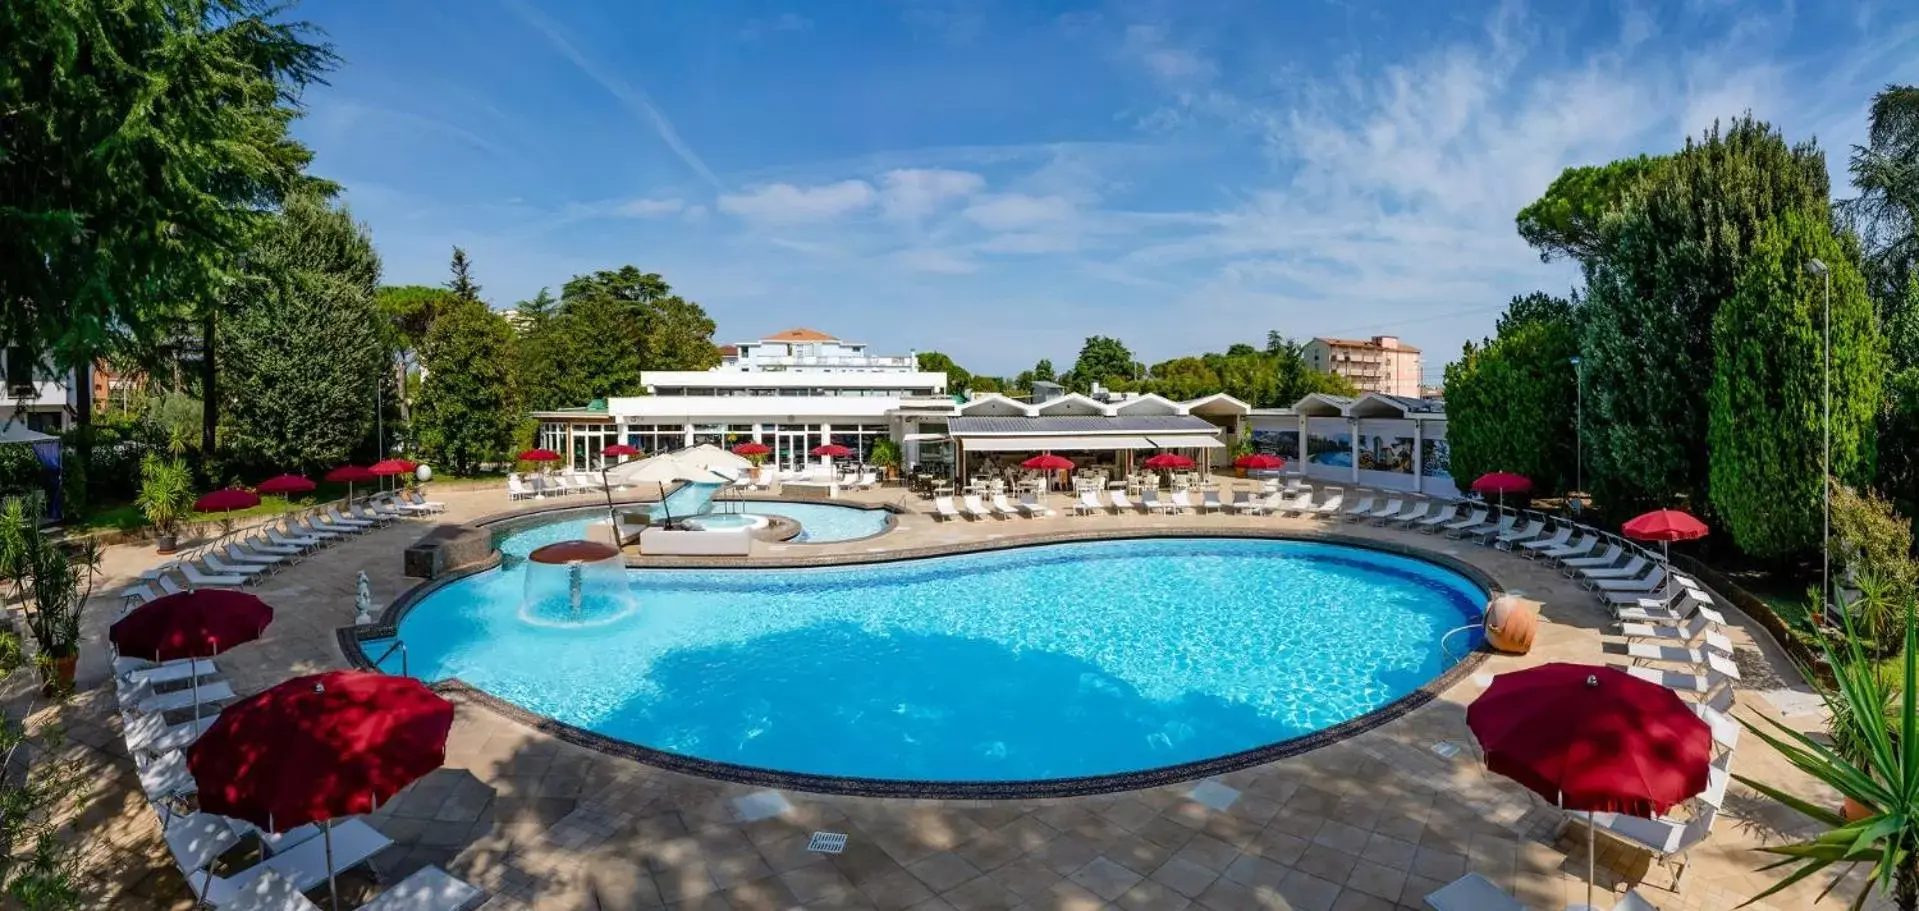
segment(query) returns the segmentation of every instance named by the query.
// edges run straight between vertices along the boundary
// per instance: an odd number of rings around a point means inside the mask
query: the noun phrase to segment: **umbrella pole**
[[[331,821],[328,819],[323,821],[323,835],[327,872],[327,880],[331,907],[331,911],[339,911],[339,906],[330,835],[331,827]]]
[[[1594,811],[1588,810],[1588,836],[1587,840],[1588,856],[1588,884],[1586,905],[1589,910],[1593,908],[1593,898],[1595,874],[1594,847]]]

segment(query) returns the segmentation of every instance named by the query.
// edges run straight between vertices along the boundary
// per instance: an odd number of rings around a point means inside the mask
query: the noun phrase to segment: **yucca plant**
[[[1830,686],[1815,684],[1833,716],[1831,746],[1769,718],[1764,726],[1742,719],[1743,724],[1801,771],[1839,792],[1856,806],[1854,821],[1838,809],[1822,806],[1735,773],[1735,779],[1828,827],[1815,838],[1759,849],[1782,857],[1761,870],[1792,869],[1784,879],[1747,902],[1757,902],[1833,866],[1870,865],[1871,879],[1850,907],[1860,909],[1875,889],[1888,893],[1901,911],[1919,911],[1919,748],[1919,703],[1912,691],[1919,674],[1919,627],[1911,600],[1904,610],[1903,673],[1894,677],[1875,666],[1868,648],[1855,633],[1851,613],[1842,614],[1843,635],[1823,638],[1820,644],[1836,682]],[[1842,876],[1835,875],[1825,890],[1829,892]],[[1806,679],[1819,680],[1808,670]]]

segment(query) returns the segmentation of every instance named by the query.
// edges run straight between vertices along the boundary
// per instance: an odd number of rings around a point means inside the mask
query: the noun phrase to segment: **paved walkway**
[[[1547,605],[1535,651],[1524,657],[1497,656],[1423,708],[1342,743],[1210,780],[1095,797],[1023,801],[917,801],[783,793],[775,799],[747,787],[676,774],[573,746],[473,705],[459,705],[445,768],[416,784],[370,820],[397,843],[378,864],[390,881],[423,864],[436,863],[492,892],[487,909],[739,908],[1014,909],[1420,909],[1424,895],[1470,869],[1487,875],[1531,908],[1556,909],[1584,900],[1584,831],[1520,788],[1480,768],[1463,712],[1493,674],[1551,660],[1604,661],[1601,606],[1550,570],[1505,554],[1412,534],[1341,525],[1344,532],[1449,550]],[[98,787],[71,825],[84,840],[87,877],[101,907],[189,907],[118,739],[99,641],[118,604],[104,596],[89,615],[79,697],[50,711],[70,730],[69,753],[98,771]],[[266,638],[219,659],[237,691],[249,693],[291,676],[344,665],[332,631],[351,620],[355,574],[366,570],[381,604],[407,589],[399,552],[432,523],[405,523],[323,551],[255,589],[278,611]],[[1754,871],[1767,860],[1753,848],[1806,833],[1807,822],[1735,784],[1715,835],[1693,853],[1683,887],[1674,892],[1670,871],[1602,838],[1599,856],[1601,892],[1633,886],[1665,911],[1732,908],[1776,881]],[[829,545],[756,545],[755,557],[842,555],[1055,537],[1092,528],[1284,528],[1310,535],[1317,526],[1302,520],[1213,516],[1097,516],[940,522],[915,511],[883,538]],[[1741,742],[1734,770],[1836,804],[1750,735]],[[438,491],[455,523],[512,509],[502,491]],[[1857,889],[1848,882],[1815,906],[1820,881],[1803,883],[1757,908],[1841,907]],[[1742,663],[1768,665],[1790,677],[1789,662],[1733,613]],[[146,548],[115,547],[107,555],[108,593],[159,559]],[[849,835],[845,852],[831,856],[806,850],[807,836],[820,829]],[[919,510],[922,502],[889,489],[857,496]],[[1773,713],[1765,701],[1742,693],[1740,715]],[[373,887],[352,877],[344,885],[355,898]]]

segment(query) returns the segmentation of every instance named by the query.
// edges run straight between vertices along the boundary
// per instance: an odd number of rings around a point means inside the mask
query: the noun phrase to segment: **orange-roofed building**
[[[1315,337],[1304,346],[1302,354],[1307,364],[1315,370],[1345,377],[1361,391],[1416,398],[1421,395],[1421,349],[1402,343],[1397,337],[1382,335],[1363,340]]]

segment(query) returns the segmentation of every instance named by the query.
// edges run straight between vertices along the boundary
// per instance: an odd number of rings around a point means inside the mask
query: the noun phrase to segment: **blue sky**
[[[451,245],[466,247],[489,299],[502,308],[584,271],[630,263],[658,272],[717,319],[722,342],[807,324],[887,351],[943,349],[975,372],[1014,373],[1049,355],[1063,370],[1088,334],[1117,335],[1147,362],[1262,339],[1269,328],[1295,336],[1394,333],[1423,348],[1433,377],[1466,339],[1484,335],[1512,293],[1573,286],[1570,267],[1540,264],[1513,232],[1511,217],[1565,166],[1672,148],[1711,122],[1750,109],[1800,139],[1816,136],[1843,178],[1843,150],[1861,138],[1871,92],[1889,81],[1919,82],[1919,11],[1897,2],[1395,2],[1352,0],[1133,3],[933,0],[746,3],[328,0],[295,11],[323,28],[347,63],[306,97],[310,115],[296,127],[382,250],[389,283],[441,283]]]

